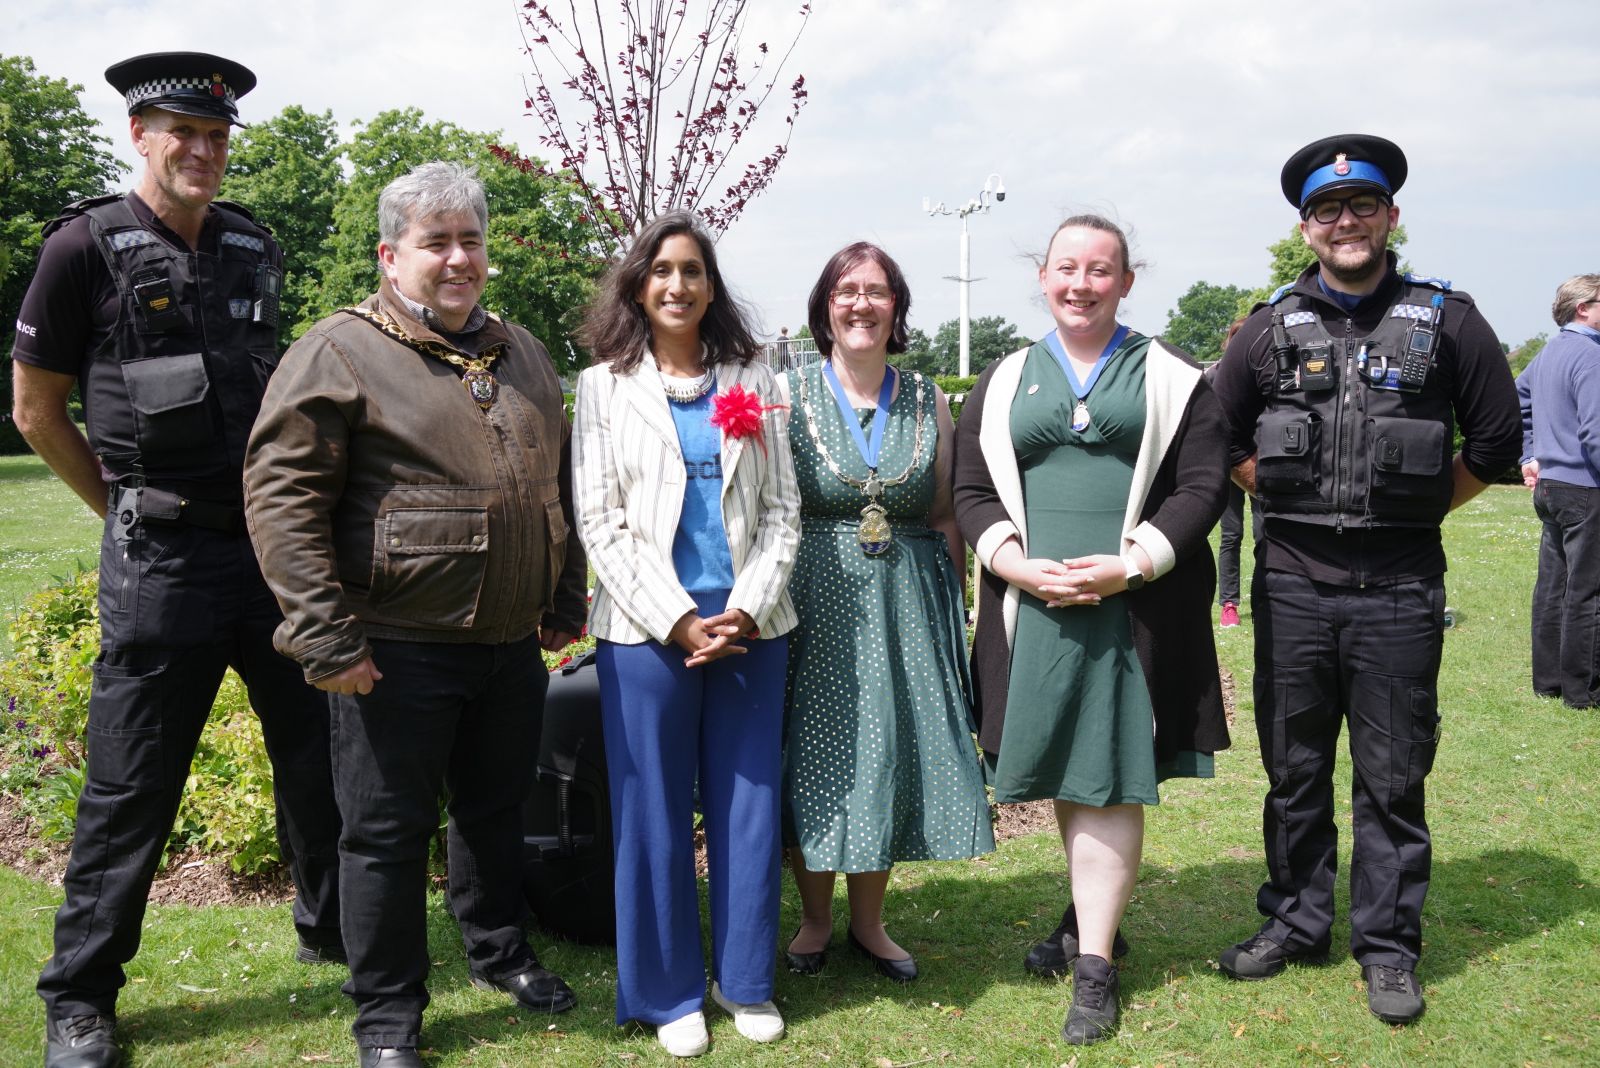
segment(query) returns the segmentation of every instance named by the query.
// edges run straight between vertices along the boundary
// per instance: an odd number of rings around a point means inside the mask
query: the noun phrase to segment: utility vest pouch
[[[134,415],[135,433],[140,451],[146,455],[215,445],[216,432],[208,399],[211,385],[201,353],[126,360],[120,366]]]
[[[1322,425],[1322,419],[1316,412],[1295,409],[1265,411],[1259,419],[1256,432],[1257,452],[1256,478],[1259,491],[1266,493],[1314,493],[1320,479],[1317,467]]]
[[[1372,419],[1372,495],[1394,499],[1413,499],[1437,496],[1437,484],[1444,468],[1446,426],[1440,422],[1381,417]]]

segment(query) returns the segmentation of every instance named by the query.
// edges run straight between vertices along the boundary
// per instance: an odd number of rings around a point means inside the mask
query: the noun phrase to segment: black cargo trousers
[[[1437,687],[1443,640],[1444,583],[1442,578],[1360,588],[1329,585],[1293,573],[1257,569],[1252,585],[1252,608],[1256,630],[1254,694],[1258,739],[1270,786],[1262,814],[1269,878],[1257,894],[1266,936],[1295,952],[1325,950],[1330,943],[1337,856],[1333,777],[1341,727],[1348,720],[1352,773],[1351,950],[1359,965],[1379,964],[1414,970],[1421,948],[1421,914],[1431,871],[1431,841],[1425,817],[1425,779],[1433,765],[1439,738]]]
[[[118,992],[126,981],[123,966],[137,951],[149,888],[173,824],[198,740],[228,666],[240,674],[261,725],[273,772],[278,838],[297,890],[292,918],[301,937],[317,945],[339,944],[338,844],[341,825],[332,789],[326,696],[305,682],[296,663],[273,650],[272,635],[282,616],[261,575],[241,518],[233,531],[120,516],[113,507],[102,539],[99,599],[102,645],[93,673],[87,732],[87,777],[79,800],[73,845],[64,880],[65,900],[56,914],[54,953],[39,979],[38,990],[53,1017],[113,1013]]]

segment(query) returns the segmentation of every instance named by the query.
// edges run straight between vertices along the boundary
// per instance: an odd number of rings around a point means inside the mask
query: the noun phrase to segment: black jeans
[[[359,1010],[352,1030],[360,1046],[415,1047],[419,1039],[429,965],[425,901],[428,847],[438,827],[440,792],[448,793],[449,902],[460,928],[472,973],[499,979],[524,971],[535,959],[523,932],[521,807],[530,789],[548,679],[535,635],[507,644],[467,644],[372,640],[373,660],[383,676],[368,695],[332,695],[334,783],[345,828],[339,845],[344,939],[352,975],[344,988]]]
[[[1257,570],[1252,591],[1256,636],[1254,695],[1260,750],[1270,785],[1262,813],[1269,878],[1257,894],[1267,936],[1294,951],[1326,948],[1330,939],[1337,846],[1332,779],[1342,722],[1348,721],[1353,769],[1352,801],[1351,948],[1357,963],[1414,968],[1421,951],[1421,913],[1431,870],[1431,840],[1426,822],[1424,781],[1433,764],[1438,742],[1437,680],[1442,650],[1444,595],[1443,578],[1363,589],[1332,586],[1284,572]]]
[[[1585,708],[1600,704],[1600,490],[1540,477],[1533,494],[1534,508],[1542,524],[1537,578],[1532,599],[1532,678],[1534,691],[1543,695],[1560,696],[1570,707]]]
[[[299,933],[322,944],[339,941],[337,844],[340,826],[331,783],[327,700],[304,681],[297,664],[274,651],[271,635],[283,617],[262,579],[248,537],[187,526],[140,523],[128,541],[117,540],[109,523],[102,543],[99,600],[103,644],[93,672],[87,731],[87,777],[80,796],[72,852],[64,879],[65,899],[56,915],[54,953],[39,979],[38,990],[52,1016],[114,1013],[125,965],[137,952],[150,884],[170,833],[198,740],[227,667],[233,667],[244,681],[272,763],[279,842],[298,891],[292,917]]]

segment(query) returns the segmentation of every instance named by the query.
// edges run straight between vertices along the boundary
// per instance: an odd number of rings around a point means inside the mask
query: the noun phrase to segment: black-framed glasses
[[[1304,210],[1303,218],[1313,219],[1320,224],[1331,224],[1338,221],[1347,205],[1353,215],[1359,218],[1367,218],[1376,214],[1385,203],[1385,198],[1377,194],[1369,193],[1359,193],[1348,198],[1320,200],[1310,205]]]
[[[843,307],[852,306],[864,298],[869,304],[879,307],[888,306],[894,302],[894,294],[891,290],[874,288],[863,290],[851,288],[841,288],[831,292],[830,296],[833,304]]]

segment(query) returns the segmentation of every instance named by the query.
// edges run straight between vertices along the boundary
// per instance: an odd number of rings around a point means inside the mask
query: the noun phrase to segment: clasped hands
[[[755,620],[742,609],[731,609],[710,617],[702,617],[691,611],[680,618],[672,629],[668,639],[690,654],[684,662],[686,667],[697,667],[729,655],[747,653],[746,647],[738,642],[756,630]]]
[[[1128,574],[1124,557],[1114,554],[1097,554],[1061,560],[1024,557],[1019,542],[1014,538],[1007,541],[993,557],[993,570],[1007,581],[1045,602],[1048,608],[1100,603],[1103,597],[1126,591]],[[1131,555],[1142,569],[1149,565],[1141,548],[1134,546]]]

